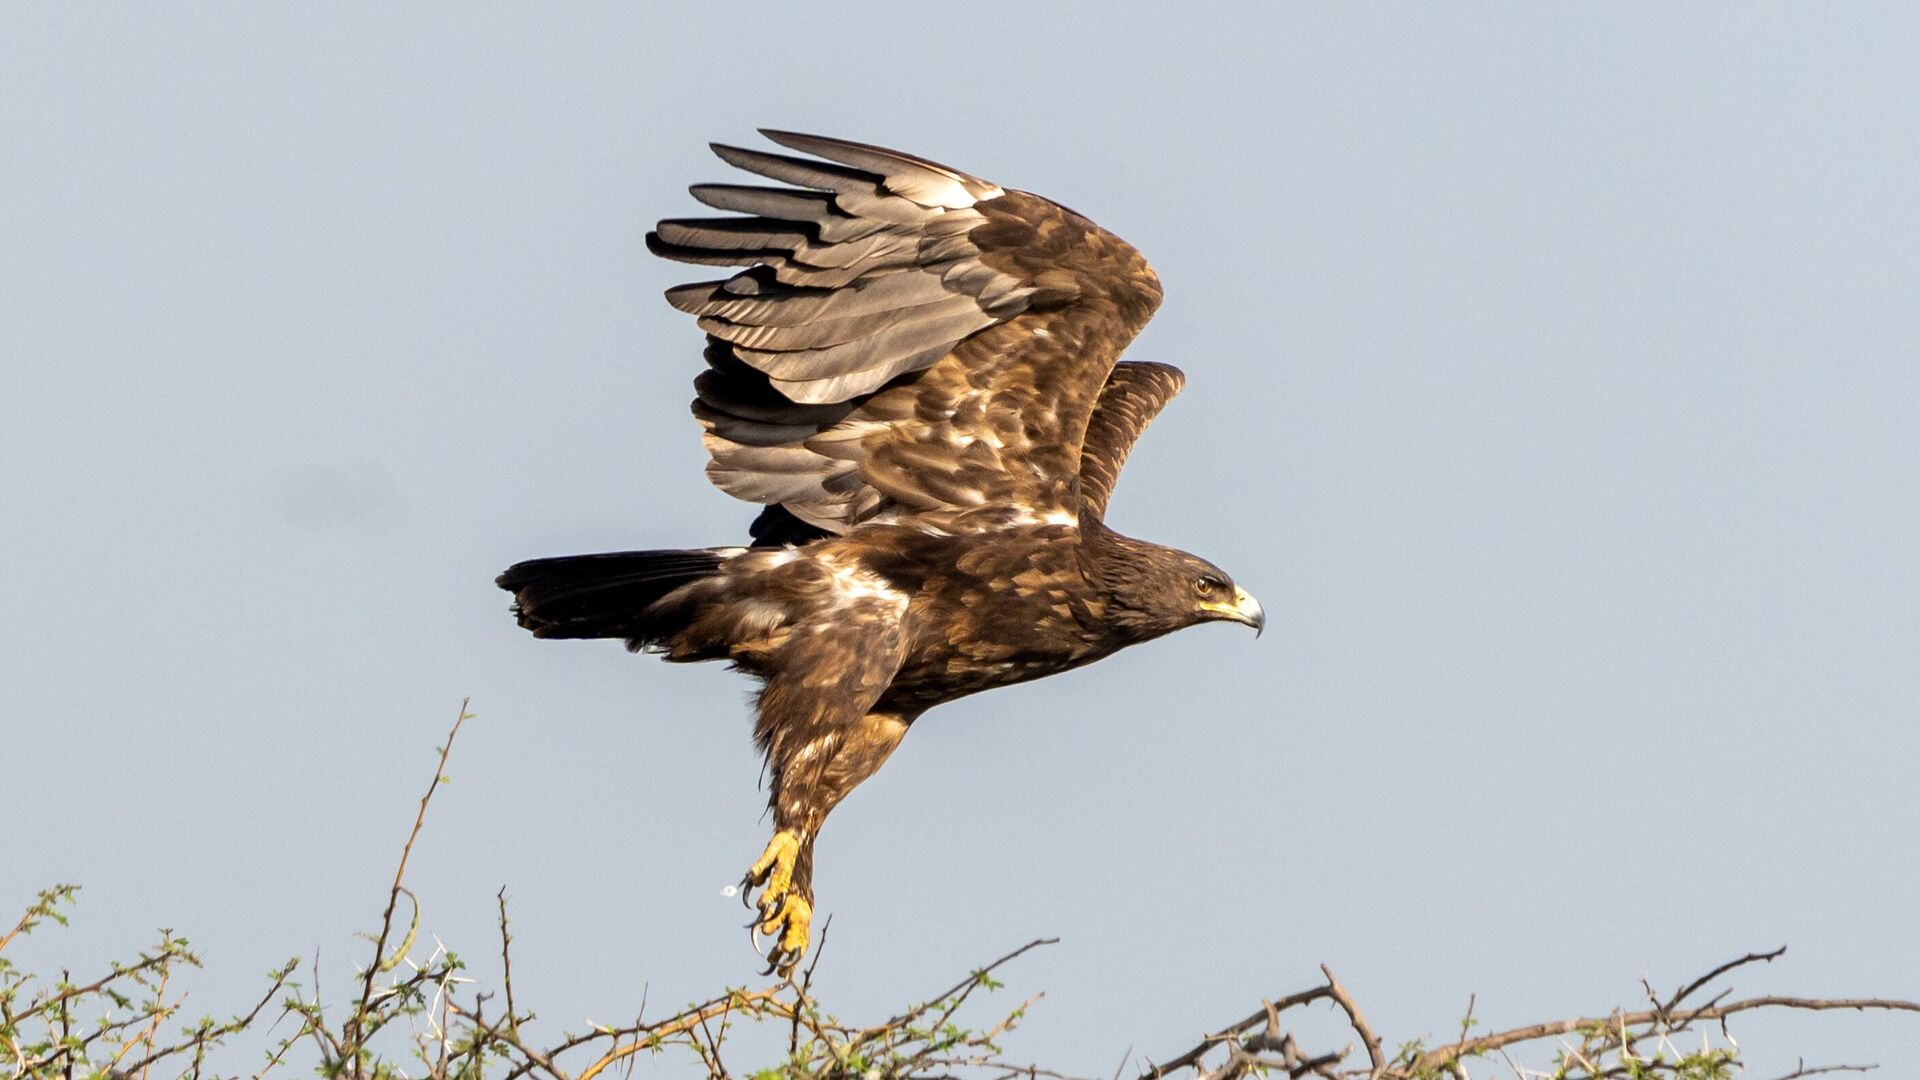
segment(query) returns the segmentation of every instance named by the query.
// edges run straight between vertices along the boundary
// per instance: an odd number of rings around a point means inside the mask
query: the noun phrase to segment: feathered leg
[[[912,718],[873,712],[905,659],[907,637],[903,621],[909,598],[854,563],[823,557],[789,561],[776,568],[785,578],[791,610],[809,609],[822,614],[779,626],[779,645],[755,668],[766,682],[759,698],[755,738],[769,766],[776,833],[746,876],[748,890],[759,886],[757,930],[773,937],[769,970],[791,971],[807,947],[812,910],[812,847],[819,828],[834,806],[887,759]]]
[[[885,762],[907,730],[911,718],[879,712],[867,714],[851,724],[789,732],[768,748],[773,780],[771,801],[777,832],[747,874],[746,885],[759,888],[757,930],[773,939],[768,955],[770,971],[790,973],[808,947],[813,902],[812,877],[814,843],[824,819],[841,800]]]

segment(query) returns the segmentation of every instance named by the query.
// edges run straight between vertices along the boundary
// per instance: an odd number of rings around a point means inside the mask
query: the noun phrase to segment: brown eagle
[[[543,638],[614,638],[677,662],[723,660],[763,681],[754,736],[769,765],[775,833],[742,884],[759,892],[757,930],[771,937],[770,969],[790,970],[809,944],[814,839],[831,809],[883,764],[917,718],[941,702],[1075,668],[1168,632],[1212,619],[1264,626],[1262,607],[1211,562],[1109,530],[1102,517],[1130,447],[1185,380],[1173,366],[1117,360],[1163,298],[1157,276],[1136,250],[1067,207],[913,156],[859,143],[767,130],[764,136],[809,158],[714,145],[728,164],[790,186],[694,185],[700,203],[742,216],[663,220],[647,240],[654,253],[682,262],[747,267],[728,278],[669,289],[668,302],[695,317],[708,338],[692,411],[705,431],[709,478],[726,493],[765,507],[751,527],[752,546],[596,554],[524,561],[501,574],[522,626]]]

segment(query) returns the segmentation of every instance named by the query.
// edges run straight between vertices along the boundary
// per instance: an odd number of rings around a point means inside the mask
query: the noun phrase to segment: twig
[[[1330,986],[1321,986],[1263,1002],[1263,1007],[1240,1021],[1205,1037],[1193,1048],[1164,1064],[1150,1065],[1141,1075],[1140,1080],[1157,1080],[1181,1069],[1192,1066],[1221,1042],[1238,1036],[1255,1025],[1285,1009],[1319,1000],[1331,996]]]
[[[49,996],[12,1018],[15,1024],[31,1019],[53,1007],[60,1006],[73,999],[91,996],[110,983],[153,968],[169,960],[177,954],[169,951],[164,951],[144,958],[137,963],[119,968],[112,973],[84,986],[74,987]],[[69,972],[62,971],[62,983],[69,981]]]
[[[1783,1075],[1775,1080],[1799,1080],[1804,1077],[1839,1072],[1867,1072],[1879,1068],[1874,1064],[1857,1065],[1851,1064],[1840,1064],[1811,1067],[1805,1065],[1804,1059],[1799,1059],[1794,1071]]]
[[[820,938],[813,957],[805,969],[800,983],[796,988],[796,1000],[792,1015],[788,1050],[790,1058],[798,1054],[798,1037],[803,1010],[810,1009],[812,1005],[810,990],[814,973],[824,952],[833,917],[829,914],[821,927]]]
[[[19,935],[37,925],[39,918],[57,917],[58,904],[63,901],[69,901],[78,890],[78,885],[58,885],[42,892],[13,928],[0,937],[0,950],[4,950],[9,943]]]
[[[985,1034],[984,1038],[986,1042],[990,1043],[1013,1028],[1021,1016],[1035,1004],[1046,997],[1043,990],[1032,995]]]
[[[211,1028],[203,1028],[191,1041],[151,1051],[148,1056],[122,1070],[120,1076],[131,1076],[135,1070],[146,1070],[154,1063],[202,1043],[235,1034],[250,1028],[261,1012],[286,985],[297,965],[290,963],[275,974],[272,984],[248,1012],[224,1024]]]
[[[122,1071],[117,1069],[119,1061],[137,1045],[144,1043],[148,1057],[140,1072],[140,1080],[147,1080],[154,1047],[154,1042],[160,1023],[174,1010],[167,1008],[165,996],[171,973],[171,964],[164,964],[159,968],[160,982],[154,993],[153,1009],[145,1029],[123,1043],[109,1064],[109,1071],[128,1076],[134,1074],[132,1069]]]
[[[399,860],[383,918],[382,928],[376,940],[373,959],[365,970],[359,1006],[346,1020],[345,1043],[356,1048],[364,1043],[363,1021],[373,1000],[375,978],[383,968],[387,943],[399,897],[404,890],[403,881],[412,848],[422,828],[428,806],[444,776],[446,764],[453,743],[465,721],[471,717],[467,709],[471,698],[463,698],[458,715],[444,743],[439,749],[439,758],[433,778],[420,800],[415,819]],[[346,1062],[357,1077],[361,1074],[360,1055],[352,1052]]]
[[[506,1027],[517,1035],[519,1020],[514,998],[511,964],[510,946],[511,938],[509,931],[504,884],[496,894],[499,916],[499,925],[501,940],[501,953],[503,965],[503,984],[506,1001],[507,1021]]]
[[[707,1017],[702,1017],[699,1022],[699,1026],[706,1039],[705,1049],[701,1051],[701,1057],[708,1058],[710,1053],[711,1071],[721,1077],[725,1077],[727,1072],[720,1054],[721,1043],[724,1039],[727,1028],[727,1022],[732,1006],[731,996],[726,1007],[719,1015],[720,1025],[720,1035],[716,1036],[709,1025]],[[695,1043],[697,1048],[700,1044],[696,1038]],[[629,1067],[633,1059],[629,1059]]]
[[[1361,1036],[1371,1064],[1370,1080],[1377,1080],[1384,1075],[1386,1064],[1379,1037],[1375,1034],[1357,1005],[1335,977],[1327,965],[1322,964],[1321,969],[1327,980],[1327,986],[1331,997],[1346,1014],[1354,1030]]]
[[[1002,956],[941,993],[904,1013],[898,1015],[879,1025],[864,1029],[857,1033],[849,1044],[849,1049],[856,1047],[889,1030],[905,1024],[927,1011],[935,1004],[978,984],[980,978],[1035,948],[1058,943],[1059,938],[1041,938],[1032,941]]]
[[[1440,1067],[1460,1058],[1514,1044],[1553,1035],[1576,1033],[1584,1029],[1611,1026],[1614,1017],[1580,1018],[1531,1025],[1466,1041],[1425,1053],[1404,1070],[1408,1075]],[[1695,1010],[1687,1015],[1693,1020],[1716,1020],[1754,1009],[1775,1007],[1815,1011],[1844,1010],[1878,1010],[1920,1013],[1920,1002],[1885,999],[1818,999],[1783,996],[1763,996]],[[1656,1010],[1619,1014],[1620,1023],[1635,1025],[1665,1020],[1664,1012]]]
[[[1674,1007],[1700,989],[1727,973],[1739,967],[1756,962],[1770,962],[1785,954],[1788,948],[1784,945],[1774,950],[1763,953],[1751,953],[1720,965],[1678,990],[1664,1003],[1654,1002],[1657,1010],[1664,1016],[1670,1016]]]
[[[775,996],[784,984],[745,994],[734,992],[690,1010],[671,1020],[634,1034],[639,1037],[609,1050],[579,1075],[578,1080],[590,1080],[610,1066],[641,1050],[663,1045],[666,1040],[689,1032],[709,1018],[742,1005],[771,1005],[776,1015],[784,1015],[785,1007]]]
[[[267,1062],[260,1071],[255,1074],[253,1080],[261,1080],[278,1065],[294,1044],[298,1037],[298,1032],[295,1035],[284,1040],[269,1058]]]
[[[59,1011],[61,1027],[61,1036],[64,1080],[73,1080],[74,1064],[74,1056],[67,1048],[71,1038],[70,1025],[71,1009],[63,1006]],[[62,982],[71,981],[67,971],[63,969]]]

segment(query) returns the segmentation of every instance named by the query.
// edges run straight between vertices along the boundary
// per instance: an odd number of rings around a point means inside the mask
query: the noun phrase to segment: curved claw
[[[773,939],[772,946],[766,955],[770,965],[764,974],[790,975],[808,948],[812,905],[805,899],[790,893],[782,899],[777,909],[761,923],[759,930]]]
[[[760,856],[747,872],[743,881],[750,886],[765,885],[767,893],[783,892],[790,884],[800,846],[799,836],[791,830],[783,829],[774,834]]]
[[[769,950],[763,954],[770,964],[765,974],[790,974],[807,949],[812,909],[810,899],[794,888],[793,875],[801,847],[800,838],[794,831],[782,829],[776,833],[743,879],[743,902],[758,910],[748,926],[755,951],[759,952],[759,936],[764,934],[771,939]],[[749,891],[757,886],[762,890],[757,900],[748,900]]]

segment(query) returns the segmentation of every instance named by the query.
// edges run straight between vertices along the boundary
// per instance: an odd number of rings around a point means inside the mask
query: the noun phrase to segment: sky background
[[[653,221],[694,211],[686,183],[735,179],[703,146],[782,126],[891,145],[1072,205],[1141,248],[1165,281],[1167,302],[1129,355],[1183,366],[1190,384],[1142,442],[1115,499],[1115,526],[1216,560],[1266,603],[1268,633],[1202,626],[1073,673],[938,708],[834,817],[819,843],[819,913],[834,917],[817,989],[842,1017],[875,1020],[1035,936],[1064,939],[1012,968],[1004,1004],[1047,990],[1011,1052],[1105,1077],[1128,1049],[1162,1059],[1331,965],[1391,1038],[1452,1032],[1472,993],[1489,1028],[1608,1009],[1752,949],[1792,948],[1740,992],[1920,996],[1920,70],[1913,5],[729,5],[10,7],[0,17],[0,544],[10,615],[0,622],[1,909],[58,880],[86,886],[73,928],[8,950],[19,963],[84,970],[175,927],[205,953],[189,1012],[243,1009],[277,962],[318,949],[336,997],[376,918],[416,800],[462,697],[474,706],[409,873],[430,929],[494,978],[494,891],[505,885],[516,923],[515,990],[551,1034],[752,978],[740,906],[721,895],[766,841],[742,677],[628,656],[617,643],[538,643],[515,627],[492,576],[526,556],[739,542],[752,511],[709,487],[688,400],[701,340],[658,291],[700,275],[643,251]],[[1748,1019],[1735,1029],[1762,1066],[1920,1056],[1920,1020],[1831,1014]]]

